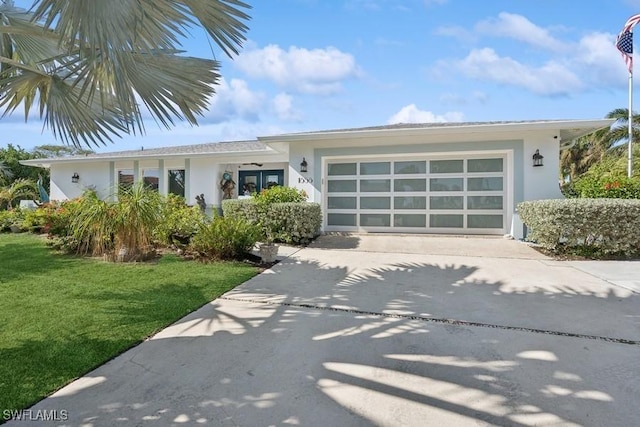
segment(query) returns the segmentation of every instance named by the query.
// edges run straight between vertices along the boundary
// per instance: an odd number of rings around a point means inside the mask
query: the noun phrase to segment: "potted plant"
[[[259,253],[263,264],[264,263],[272,263],[276,261],[279,247],[274,241],[276,235],[276,231],[274,228],[274,223],[270,221],[270,223],[262,225],[264,240],[259,247]]]

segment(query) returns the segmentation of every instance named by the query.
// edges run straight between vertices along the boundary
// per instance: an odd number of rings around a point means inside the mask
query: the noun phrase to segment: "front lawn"
[[[0,411],[26,408],[76,378],[100,365],[161,329],[257,274],[256,267],[237,262],[204,264],[183,260],[174,256],[165,256],[156,263],[134,264],[117,264],[56,254],[47,248],[43,239],[30,235],[0,234]]]

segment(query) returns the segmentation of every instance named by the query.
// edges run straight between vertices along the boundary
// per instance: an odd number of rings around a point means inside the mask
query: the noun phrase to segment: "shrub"
[[[203,260],[226,259],[242,259],[253,247],[258,240],[260,235],[260,230],[253,224],[241,218],[235,218],[215,216],[212,220],[205,222],[191,239],[189,246],[190,251]]]
[[[36,209],[24,211],[24,216],[22,224],[22,228],[31,232],[35,233],[39,233],[43,231],[48,221],[49,215],[47,209],[43,206]]]
[[[633,256],[640,254],[640,200],[604,199],[568,199],[564,200],[543,200],[522,202],[517,206],[520,217],[529,230],[527,238],[545,248],[559,253],[586,254],[596,257],[615,255]]]
[[[254,224],[259,224],[262,231],[262,238],[269,241],[297,244],[308,242],[319,234],[322,219],[321,208],[319,204],[306,202],[301,203],[297,202],[261,204],[252,199],[243,200],[223,200],[222,205],[224,217],[241,218]]]
[[[189,207],[183,198],[175,195],[168,195],[162,204],[161,211],[161,218],[153,232],[154,239],[159,243],[163,245],[182,244],[188,244],[189,240],[198,230],[205,218],[204,214],[197,206]]]
[[[255,193],[254,198],[255,202],[259,204],[285,203],[290,202],[297,202],[299,203],[307,201],[307,194],[302,190],[291,187],[274,186],[268,189],[264,189],[259,193]]]
[[[20,208],[16,208],[11,210],[4,210],[0,211],[0,231],[9,231],[12,225],[17,225],[22,230],[24,230],[23,223],[24,217],[24,213]]]
[[[607,198],[630,199],[640,199],[640,178],[636,177],[630,178],[623,176],[614,177],[607,176],[586,175],[576,180],[573,186],[574,191],[582,198]]]

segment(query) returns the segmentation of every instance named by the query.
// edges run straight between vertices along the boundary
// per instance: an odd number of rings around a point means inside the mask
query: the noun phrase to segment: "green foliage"
[[[305,191],[290,187],[274,186],[268,189],[263,189],[260,193],[256,193],[254,197],[256,203],[261,204],[296,202],[300,203],[308,200]]]
[[[162,205],[161,212],[161,220],[154,229],[153,234],[155,240],[162,245],[178,245],[187,244],[191,238],[203,224],[205,217],[198,206],[189,207],[183,198],[177,195],[169,194],[165,199]]]
[[[0,185],[10,185],[13,181],[23,179],[29,180],[33,182],[37,181],[39,176],[41,176],[46,190],[49,191],[49,169],[37,168],[20,164],[20,160],[26,160],[35,159],[43,157],[41,153],[27,151],[19,146],[16,147],[9,143],[5,148],[0,148],[0,161],[4,164],[5,170],[9,172],[10,178],[6,178],[4,183],[0,182]]]
[[[203,225],[199,230],[191,239],[189,249],[201,259],[205,260],[228,259],[242,259],[253,247],[260,237],[260,230],[251,223],[241,218],[215,216],[214,218]]]
[[[521,220],[527,225],[529,232],[527,239],[536,242],[545,248],[558,253],[585,254],[595,257],[604,257],[614,255],[635,256],[640,254],[640,200],[604,199],[585,199],[543,200],[522,202],[517,206]]]
[[[24,230],[23,226],[24,212],[20,209],[14,209],[12,210],[0,210],[0,232],[10,231],[11,226],[18,226],[22,230]]]
[[[579,179],[574,183],[573,188],[575,192],[579,197],[586,198],[605,198],[628,199],[640,199],[640,177],[629,178],[625,176],[614,177],[602,176],[597,176],[594,174],[588,174]]]
[[[316,237],[319,233],[322,219],[321,208],[319,204],[306,202],[302,203],[274,203],[266,205],[262,205],[251,199],[241,200],[223,200],[222,206],[225,217],[242,218],[254,224],[259,225],[262,231],[262,238],[269,242],[280,242],[298,244],[307,242]]]
[[[38,194],[37,186],[35,182],[29,179],[19,178],[21,179],[14,180],[10,185],[0,188],[0,208],[4,208],[11,209],[18,206],[20,200],[32,200],[36,198]]]

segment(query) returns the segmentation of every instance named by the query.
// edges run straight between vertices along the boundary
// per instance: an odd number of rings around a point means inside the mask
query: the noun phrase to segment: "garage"
[[[414,156],[359,158],[327,158],[323,163],[324,222],[326,231],[470,234],[506,234],[508,224],[507,213],[511,203],[510,186],[508,178],[509,156],[505,152],[461,155],[446,154],[434,155],[419,154]]]

